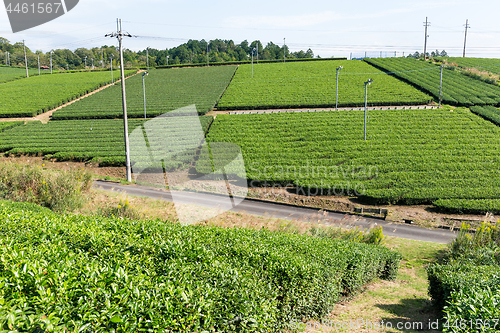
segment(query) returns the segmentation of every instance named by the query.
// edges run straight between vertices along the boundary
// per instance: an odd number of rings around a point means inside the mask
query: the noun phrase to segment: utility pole
[[[429,20],[428,19],[426,16],[426,22],[424,23],[425,29],[425,33],[424,50],[424,60],[426,60],[427,41],[428,36],[429,37],[427,32],[429,27],[431,23],[427,21]]]
[[[121,80],[122,94],[123,115],[124,125],[125,150],[126,160],[126,169],[127,181],[132,182],[131,173],[130,153],[129,144],[128,128],[127,111],[126,99],[125,82],[124,67],[123,54],[123,49],[122,40],[124,36],[129,37],[133,37],[128,33],[122,33],[121,20],[117,19],[117,33],[108,34],[104,37],[117,37],[119,41],[120,61]]]
[[[50,54],[50,63],[51,75],[52,73],[52,55],[53,51],[51,49]]]
[[[40,70],[40,57],[38,52],[37,56],[38,62],[38,67],[39,75],[41,75]]]
[[[285,51],[286,47],[285,38],[283,38],[284,40],[284,61],[283,61],[285,64]]]
[[[23,39],[23,43],[24,55],[25,59],[26,73],[26,77],[29,77],[28,69],[27,58],[25,45],[25,41]]]
[[[466,20],[465,29],[465,33],[464,46],[463,55],[464,59],[466,55],[466,48],[467,34],[468,30],[470,27],[470,25],[468,23],[468,19]]]

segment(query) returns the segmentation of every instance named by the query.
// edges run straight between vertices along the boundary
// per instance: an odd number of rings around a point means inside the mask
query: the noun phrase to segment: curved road
[[[300,207],[284,204],[267,202],[251,199],[245,199],[239,204],[232,208],[231,211],[236,212],[244,212],[253,215],[291,220],[314,222],[318,222],[329,225],[337,225],[340,223],[367,228],[373,225],[381,225],[385,235],[414,240],[438,243],[448,243],[456,237],[457,233],[449,230],[441,229],[429,229],[411,225],[388,222],[381,219],[338,213],[322,210],[312,208]],[[137,185],[122,185],[114,182],[100,181],[95,181],[93,187],[101,190],[117,192],[122,192],[134,196],[139,196],[168,201],[173,201],[172,196],[170,192],[150,187]],[[195,204],[204,207],[217,207],[221,200],[221,196],[213,194],[186,192],[175,192],[175,198],[177,203],[188,204]]]

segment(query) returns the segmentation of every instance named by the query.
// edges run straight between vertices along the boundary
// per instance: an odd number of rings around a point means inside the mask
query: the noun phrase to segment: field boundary
[[[311,112],[336,111],[336,108],[306,108],[302,109],[284,109],[252,110],[242,110],[220,111],[212,111],[206,114],[207,115],[227,114],[231,115],[250,114],[261,114],[278,113]],[[438,106],[426,105],[421,105],[417,106],[373,106],[367,107],[367,110],[429,110],[438,109]],[[364,107],[347,107],[343,108],[338,108],[337,111],[360,111],[364,110]]]
[[[91,92],[62,105],[46,112],[38,115],[34,117],[20,118],[0,118],[0,122],[17,121],[40,121],[45,124],[49,121],[52,114],[56,111],[62,108],[80,100],[103,90],[119,82],[121,82],[121,78],[114,81],[114,82],[101,87]],[[145,70],[139,70],[138,72],[130,76],[126,77],[126,79],[130,78],[144,71]]]

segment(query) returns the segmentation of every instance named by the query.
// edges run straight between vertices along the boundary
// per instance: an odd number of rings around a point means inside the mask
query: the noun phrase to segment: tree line
[[[253,52],[255,60],[263,60],[292,59],[313,58],[314,54],[312,50],[291,52],[286,45],[280,46],[270,41],[264,48],[261,42],[257,40],[250,43],[246,40],[238,44],[231,40],[214,39],[209,41],[201,40],[191,40],[181,45],[168,49],[145,49],[137,52],[124,48],[124,61],[126,67],[144,67],[148,64],[152,67],[169,65],[197,63],[206,63],[208,58],[208,63],[238,61],[245,61],[250,59]],[[119,58],[119,50],[117,46],[105,46],[90,48],[78,48],[73,51],[66,49],[57,49],[49,52],[33,51],[26,45],[26,54],[29,67],[37,68],[39,59],[41,66],[50,66],[51,57],[53,69],[73,69],[109,67],[112,61],[113,67],[118,66]],[[7,39],[0,37],[0,65],[7,65],[10,59],[10,66],[25,66],[24,51],[23,43],[19,42],[12,44]]]
[[[446,51],[445,50],[439,51],[440,50],[436,50],[429,53],[430,52],[426,52],[426,57],[433,57],[431,58],[438,57],[448,57],[448,55]],[[416,52],[407,56],[407,58],[415,58],[417,59],[424,58],[424,53],[419,53],[417,50]]]

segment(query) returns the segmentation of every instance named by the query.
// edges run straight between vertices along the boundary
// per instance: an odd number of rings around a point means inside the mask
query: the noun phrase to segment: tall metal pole
[[[364,141],[366,141],[366,137],[367,121],[367,82],[365,82],[365,101],[364,118]]]
[[[111,58],[110,63],[111,75],[112,83],[114,83],[113,76],[112,62],[113,60],[113,54],[111,54],[110,57]]]
[[[468,19],[466,20],[465,29],[465,33],[464,46],[463,55],[464,59],[466,55],[466,46],[467,36],[468,28],[470,28],[470,25],[468,23]]]
[[[256,46],[257,56],[257,60],[256,58],[257,61],[257,65],[259,61],[259,52],[258,54],[259,48],[258,49],[259,43],[259,41],[257,41]]]
[[[439,107],[441,107],[442,99],[442,86],[443,72],[444,64],[441,64],[441,68],[440,81],[439,98]]]
[[[426,21],[424,25],[425,27],[425,32],[424,49],[424,60],[426,60],[426,56],[427,42],[427,38],[429,37],[427,33],[428,26],[430,26],[430,22],[428,22],[428,18],[426,16]]]
[[[338,102],[338,96],[339,76],[339,72],[342,70],[343,66],[339,66],[336,71],[337,75],[336,76],[336,104],[335,109],[337,112]]]
[[[253,79],[253,61],[254,53],[256,49],[254,48],[253,47],[251,54],[251,64],[252,62],[251,76]]]
[[[148,75],[148,73],[147,71],[142,74],[143,82],[143,93],[144,109],[144,119],[148,118],[146,116],[146,103],[145,86],[145,75]]]
[[[27,58],[25,45],[25,41],[23,39],[23,44],[24,54],[25,60],[26,72],[26,76],[29,77],[28,69]]]
[[[39,75],[41,75],[40,70],[40,61],[39,57],[40,59],[39,54],[37,54],[38,63],[38,67]]]
[[[286,47],[285,38],[284,39],[284,64],[285,62],[285,51]]]
[[[51,49],[50,54],[50,63],[51,75],[53,73],[52,70],[52,55],[53,51]]]
[[[365,83],[365,104],[364,121],[364,140],[366,141],[367,123],[367,86],[370,85],[373,81],[374,80],[370,79],[366,82]]]

